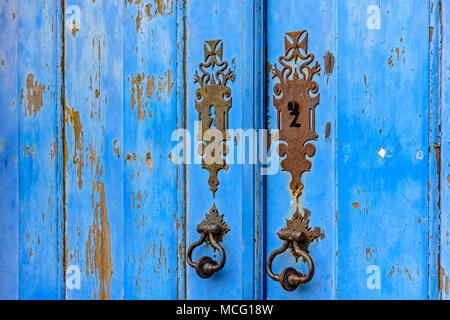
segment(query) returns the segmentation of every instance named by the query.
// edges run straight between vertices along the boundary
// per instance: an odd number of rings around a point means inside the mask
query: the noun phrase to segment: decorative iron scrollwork
[[[304,31],[300,31],[285,33],[292,39],[292,43],[285,36],[285,55],[279,57],[279,63],[284,67],[280,71],[275,63],[273,70],[273,79],[278,78],[280,82],[274,86],[274,92],[273,101],[277,111],[278,128],[280,133],[280,140],[285,141],[287,145],[281,143],[279,150],[280,157],[287,156],[281,163],[282,170],[290,172],[292,178],[290,187],[294,196],[298,198],[303,188],[301,177],[305,171],[310,171],[311,161],[305,157],[313,157],[316,150],[315,146],[307,141],[317,140],[318,136],[315,130],[315,108],[319,104],[318,83],[312,80],[315,74],[320,75],[320,66],[317,61],[311,66],[314,60],[314,54],[307,53],[308,43],[308,34]],[[299,61],[302,62],[298,68],[296,66]],[[292,60],[294,66],[289,64]],[[315,97],[310,94],[317,94]]]
[[[196,70],[194,82],[201,84],[196,93],[196,97],[195,106],[198,113],[198,119],[201,123],[202,129],[198,134],[197,139],[202,142],[201,149],[202,163],[202,167],[208,170],[210,175],[208,182],[213,195],[217,192],[219,183],[218,172],[223,169],[227,172],[228,166],[225,160],[222,156],[226,156],[227,152],[226,145],[223,144],[222,154],[215,154],[215,150],[208,154],[206,152],[212,144],[216,144],[225,142],[230,139],[227,131],[229,123],[228,113],[232,106],[231,89],[227,85],[228,81],[234,79],[235,75],[231,69],[227,70],[228,66],[228,62],[222,60],[223,48],[223,43],[219,40],[209,40],[204,46],[204,56],[205,62],[200,64],[199,68],[201,75]],[[219,135],[214,134],[214,138],[221,137],[221,141],[216,141],[212,139],[205,140],[204,133],[211,129],[218,131]]]
[[[318,105],[320,100],[319,88],[317,82],[313,80],[315,75],[320,76],[321,69],[313,54],[308,52],[308,34],[306,30],[289,32],[284,36],[285,54],[279,57],[279,62],[282,67],[281,71],[276,64],[272,70],[273,78],[280,80],[274,87],[273,103],[277,111],[277,124],[279,131],[279,138],[287,144],[280,144],[278,151],[280,157],[285,157],[281,162],[282,170],[289,172],[291,176],[290,189],[297,202],[297,209],[292,218],[287,220],[286,226],[276,234],[284,241],[282,247],[274,251],[269,257],[267,265],[267,272],[272,279],[279,281],[284,289],[292,291],[300,284],[310,281],[314,273],[314,264],[309,254],[308,248],[310,243],[322,235],[321,229],[317,227],[312,230],[309,225],[310,212],[305,208],[303,215],[299,211],[299,199],[304,187],[302,176],[304,172],[310,171],[312,164],[309,159],[315,155],[316,147],[308,141],[317,140],[318,136],[315,130],[315,109]],[[306,276],[292,268],[287,268],[279,275],[272,272],[272,262],[276,256],[286,251],[290,249],[296,260],[301,257],[308,264],[309,270]]]
[[[201,86],[196,91],[195,107],[198,113],[198,119],[201,123],[201,130],[198,134],[197,140],[202,142],[199,150],[202,157],[202,168],[209,172],[208,183],[214,198],[218,190],[219,182],[218,174],[220,170],[228,170],[225,156],[228,152],[226,143],[230,138],[228,133],[229,123],[229,111],[232,106],[231,89],[226,83],[230,80],[234,81],[236,75],[228,66],[228,62],[222,59],[223,55],[223,44],[221,40],[208,40],[204,45],[204,61],[199,64],[200,75],[196,70],[193,81]],[[209,278],[216,272],[222,269],[225,264],[226,258],[225,250],[220,244],[230,229],[223,219],[214,203],[208,215],[197,227],[197,231],[201,234],[200,239],[190,246],[187,253],[188,264],[193,267],[201,278]],[[215,261],[209,257],[202,257],[196,262],[192,262],[192,253],[194,249],[204,243],[219,251],[221,257],[220,262]]]

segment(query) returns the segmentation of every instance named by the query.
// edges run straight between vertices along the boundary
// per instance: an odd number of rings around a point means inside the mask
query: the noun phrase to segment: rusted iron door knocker
[[[220,170],[228,170],[225,157],[228,150],[225,142],[229,140],[228,129],[228,113],[232,106],[231,89],[227,86],[227,82],[235,78],[234,72],[228,68],[227,61],[222,60],[223,44],[221,40],[209,40],[204,45],[204,62],[200,63],[199,68],[201,75],[196,71],[194,83],[200,83],[200,88],[197,89],[195,105],[198,113],[198,119],[201,123],[201,130],[196,140],[202,141],[200,152],[202,159],[202,168],[209,171],[208,183],[214,198],[219,186],[218,174]],[[189,265],[194,268],[199,277],[208,278],[224,267],[226,259],[225,251],[220,244],[230,229],[223,219],[214,203],[209,213],[197,227],[197,231],[201,234],[200,238],[190,246],[187,252],[187,260]],[[196,262],[192,262],[192,254],[194,249],[204,243],[220,253],[220,263],[209,257],[202,257]],[[206,150],[217,149],[209,147],[222,144],[222,149],[220,153],[214,151],[208,155]],[[205,139],[208,135],[209,139]]]
[[[276,233],[283,242],[282,246],[270,254],[266,267],[269,276],[276,281],[280,282],[282,287],[288,291],[293,291],[301,284],[308,283],[314,276],[314,263],[309,254],[309,244],[322,235],[320,228],[311,229],[309,225],[310,210],[304,209],[302,214],[299,210],[299,199],[304,187],[301,179],[303,172],[310,171],[312,163],[307,157],[313,157],[316,150],[314,145],[308,141],[317,140],[318,136],[315,130],[315,109],[319,102],[318,85],[313,79],[314,75],[320,75],[320,66],[317,61],[313,64],[315,58],[313,54],[308,53],[308,34],[305,30],[300,31],[288,32],[284,38],[285,48],[285,55],[278,58],[282,67],[280,71],[275,64],[272,70],[273,78],[278,78],[279,82],[274,87],[273,101],[277,111],[277,120],[280,139],[287,144],[280,144],[278,150],[280,157],[286,157],[281,162],[282,170],[290,173],[292,179],[290,185],[292,193],[296,199],[297,208],[291,219],[287,219],[286,227]],[[277,274],[272,271],[272,263],[275,257],[286,251],[290,249],[297,262],[300,257],[308,266],[308,271],[306,275],[290,267],[284,269],[281,274]]]
[[[224,267],[226,260],[226,256],[225,251],[220,244],[224,235],[230,230],[226,223],[223,220],[223,215],[219,215],[216,207],[214,204],[208,216],[207,214],[205,219],[197,226],[197,231],[201,234],[200,238],[189,247],[187,254],[187,260],[189,265],[195,269],[197,274],[202,278],[209,278],[216,272],[220,270]],[[192,253],[195,248],[203,244],[204,243],[210,245],[214,250],[218,250],[220,257],[220,262],[215,261],[209,257],[205,256],[201,258],[196,262],[192,262]]]

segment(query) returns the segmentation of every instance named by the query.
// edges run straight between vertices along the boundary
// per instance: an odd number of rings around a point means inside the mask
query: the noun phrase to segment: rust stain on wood
[[[106,203],[106,196],[104,182],[101,180],[103,175],[103,167],[91,143],[90,150],[91,174],[92,184],[91,203],[93,211],[93,223],[89,230],[88,239],[86,243],[86,276],[94,275],[98,278],[100,285],[98,296],[100,300],[110,299],[111,280],[113,272],[113,267],[111,251],[111,241],[110,224],[108,218],[108,211]]]
[[[148,143],[148,152],[147,150],[145,161],[147,165],[151,172],[153,171],[153,162],[150,150],[150,143]]]
[[[388,60],[388,65],[391,67],[393,67],[392,56],[390,56]]]
[[[326,125],[325,135],[325,139],[328,141],[330,141],[331,128],[331,124],[329,121]]]
[[[161,101],[163,93],[165,92],[167,93],[167,97],[170,97],[173,87],[175,83],[175,79],[171,77],[173,76],[172,75],[170,68],[169,70],[165,72],[164,77],[160,76],[158,80],[158,90],[157,94],[158,98],[158,101]]]
[[[73,20],[72,25],[72,35],[74,38],[79,30],[77,23],[75,20]]]
[[[51,169],[53,166],[53,162],[55,157],[58,153],[58,147],[56,142],[53,142],[51,145],[50,155],[51,157]]]
[[[25,107],[25,116],[31,117],[33,113],[35,118],[43,105],[43,95],[45,92],[45,87],[37,81],[35,81],[33,74],[28,74],[26,82],[27,92],[26,96],[27,100],[27,103]],[[22,88],[20,98],[22,104],[24,96],[24,91]]]
[[[27,144],[25,149],[26,151],[26,157],[28,158],[32,157],[33,160],[35,160],[36,154],[36,149],[35,147],[33,142],[31,146]]]
[[[148,76],[147,79],[147,91],[146,89],[147,98],[149,99],[153,97],[153,95],[155,88],[155,77],[153,76]]]
[[[126,162],[130,161],[131,162],[136,162],[136,155],[135,153],[129,154],[131,153],[125,153],[126,158]]]
[[[152,111],[147,109],[150,101],[155,95],[156,84],[156,80],[155,76],[147,75],[143,72],[135,75],[131,74],[131,106],[133,110],[136,110],[138,122],[152,117]],[[158,76],[157,89],[158,89],[156,93],[158,101],[162,101],[162,97],[165,92],[169,98],[173,90],[175,84],[175,80],[170,69],[162,76]]]
[[[138,11],[138,13],[136,17],[136,30],[138,33],[141,27],[142,16],[142,12],[140,11]]]
[[[135,0],[126,0],[126,4],[133,4],[137,6],[136,25],[136,32],[139,32],[141,30],[143,18],[145,12],[145,16],[149,19],[153,19],[154,17],[166,15],[167,16],[171,16],[173,13],[173,0],[155,0],[151,1]]]
[[[370,248],[366,248],[365,252],[366,254],[366,259],[368,262],[371,258],[372,260],[372,253]]]
[[[65,121],[67,125],[72,124],[73,129],[74,141],[73,163],[77,168],[78,186],[80,190],[83,184],[82,177],[82,169],[84,165],[83,158],[83,152],[84,136],[82,130],[82,125],[80,119],[80,115],[79,111],[75,111],[74,108],[71,109],[65,106]],[[66,164],[68,159],[67,146],[67,141],[64,141],[65,154],[64,158]]]
[[[143,79],[145,78],[145,73],[140,74],[135,75],[137,76],[132,75],[131,78],[132,91],[131,94],[131,105],[132,109],[137,111],[137,117],[138,121],[147,120],[147,112],[145,108],[148,106],[148,101],[144,103],[143,99],[144,87]],[[148,88],[147,90],[147,96],[148,94]],[[136,107],[137,104],[137,109]]]
[[[334,64],[335,60],[334,55],[330,52],[328,50],[325,56],[324,55],[325,73],[328,75],[332,74],[334,69]]]
[[[444,267],[441,266],[439,270],[439,284],[438,284],[440,292],[444,291],[447,296],[449,293],[449,278],[446,274]]]
[[[406,267],[404,270],[406,275],[408,276],[409,280],[413,281],[412,280],[412,278],[410,274],[408,269]]]
[[[120,159],[120,152],[119,141],[116,139],[114,142],[114,151],[117,155],[118,159]]]
[[[173,13],[173,0],[153,0],[153,4],[152,5],[151,1],[145,5],[145,12],[149,19],[151,19],[157,16],[168,15],[166,16],[171,16]],[[157,7],[153,10],[151,9],[155,7],[156,6]]]
[[[438,195],[437,204],[438,208],[440,209],[440,197],[441,177],[441,146],[436,143],[435,143],[433,147],[434,150],[436,154],[435,156],[436,158],[436,165],[437,185]]]

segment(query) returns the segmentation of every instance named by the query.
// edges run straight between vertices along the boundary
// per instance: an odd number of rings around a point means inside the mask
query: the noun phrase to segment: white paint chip
[[[420,150],[416,152],[416,159],[421,160],[423,159],[424,155],[422,151]]]
[[[385,149],[381,147],[380,148],[380,149],[378,153],[379,156],[383,159],[385,157],[386,153]]]

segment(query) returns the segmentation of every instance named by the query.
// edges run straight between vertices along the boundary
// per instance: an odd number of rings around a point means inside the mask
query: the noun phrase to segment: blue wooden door
[[[58,7],[55,1],[44,1],[42,7],[31,1],[3,1],[0,6],[1,24],[6,31],[1,37],[1,99],[0,151],[1,193],[1,236],[0,265],[1,297],[27,299],[33,298],[46,299],[57,299],[63,297],[63,255],[60,228],[62,220],[60,184],[61,168],[59,144],[61,111],[59,101],[58,51],[60,47],[56,40],[59,21]]]
[[[315,131],[319,138],[314,142],[316,149],[315,155],[309,159],[313,163],[310,172],[290,172],[292,168],[283,166],[278,173],[267,176],[267,227],[266,232],[267,256],[284,243],[276,234],[287,224],[286,219],[291,219],[297,210],[305,219],[310,211],[309,227],[320,227],[322,235],[310,245],[310,254],[315,264],[315,274],[312,281],[293,292],[287,292],[280,284],[267,277],[267,298],[272,299],[332,299],[335,295],[334,280],[335,282],[334,266],[336,251],[336,241],[335,218],[336,214],[335,185],[335,164],[336,96],[337,81],[336,76],[336,7],[330,2],[325,2],[313,4],[309,1],[287,2],[268,1],[267,6],[268,17],[267,30],[267,60],[270,83],[267,94],[268,124],[269,129],[280,129],[280,139],[283,131],[292,129],[296,140],[287,142],[293,144],[302,144],[312,143],[301,139],[304,125],[309,126],[308,130]],[[273,73],[277,69],[284,70],[280,56],[296,55],[296,49],[289,49],[288,43],[300,47],[302,58],[290,60],[289,64],[298,65],[297,70],[301,73],[300,66],[305,62],[310,62],[305,69],[313,67],[316,62],[320,64],[321,72],[315,75],[312,68],[306,73],[305,84],[311,74],[311,80],[317,82],[318,92],[308,94],[321,98],[315,109],[315,115],[301,111],[297,121],[294,114],[279,114],[274,104],[279,97],[275,85],[281,81]],[[295,258],[286,252],[275,258],[272,268],[274,272],[278,274],[287,267],[295,267]],[[304,189],[299,191],[291,189],[291,181],[298,179],[300,174]],[[282,116],[289,117],[289,128],[282,128],[278,123]],[[309,157],[300,155],[293,167],[301,167],[304,159]],[[291,153],[295,155],[296,150],[288,150],[287,158]],[[300,120],[308,117],[308,125]],[[294,75],[281,80],[288,81],[295,76]],[[304,266],[301,270],[306,274],[308,268]],[[297,128],[291,124],[302,123]],[[315,118],[315,122],[310,121],[310,116]],[[302,258],[297,263],[303,265]]]
[[[267,59],[272,71],[276,62],[281,70],[279,56],[293,54],[297,44],[303,54],[313,54],[321,67],[320,75],[315,75],[320,101],[315,110],[316,153],[310,159],[313,167],[302,175],[303,188],[298,203],[291,193],[289,172],[267,177],[267,255],[283,243],[275,233],[285,226],[285,219],[291,219],[297,205],[303,215],[310,213],[309,227],[320,227],[322,235],[309,245],[309,253],[315,263],[314,278],[291,293],[285,290],[268,276],[266,291],[268,299],[421,299],[446,297],[445,287],[448,282],[443,259],[439,260],[439,245],[444,252],[447,245],[442,246],[448,236],[443,233],[449,216],[440,215],[440,202],[447,202],[448,198],[439,197],[441,156],[440,152],[441,136],[446,134],[440,126],[439,112],[449,107],[439,95],[440,69],[449,67],[440,64],[440,54],[446,55],[445,48],[440,46],[443,3],[432,1],[273,1],[267,3]],[[288,251],[276,259],[272,267],[279,273],[285,268],[294,266],[306,274],[307,268],[301,258],[297,265],[291,253]],[[279,81],[276,76],[270,83],[268,107],[271,127],[276,127],[277,114],[273,105],[280,94],[275,86]],[[303,31],[301,39],[294,39],[293,31]],[[306,64],[313,67],[312,59]],[[442,118],[442,125],[448,121]]]
[[[192,139],[191,163],[186,166],[186,243],[188,247],[200,237],[196,226],[216,208],[230,230],[224,235],[222,244],[226,258],[225,267],[208,279],[201,279],[193,268],[187,266],[186,287],[186,295],[188,299],[251,299],[262,297],[263,261],[261,211],[261,181],[257,167],[245,161],[234,149],[244,149],[252,143],[244,134],[262,123],[262,117],[256,107],[262,100],[262,60],[255,54],[262,51],[262,32],[257,28],[262,26],[261,1],[199,1],[186,2],[184,32],[186,41],[185,45],[186,127]],[[223,142],[229,144],[229,151],[223,166],[218,165],[219,170],[203,165],[205,160],[195,161],[198,156],[198,144],[206,146],[208,138],[197,139],[202,128],[204,137],[209,134],[204,129],[214,128],[221,129],[220,121],[225,121],[225,127],[228,131],[229,137],[224,137]],[[193,252],[193,263],[203,256],[209,256],[219,262],[221,258],[218,250],[213,250],[205,243]],[[208,89],[213,87],[212,83],[219,81],[226,90],[219,94],[218,100],[214,97],[208,96]],[[221,101],[229,107],[223,120],[219,114],[225,110],[220,106]],[[215,68],[211,61],[217,61]],[[229,78],[224,80],[222,73]]]
[[[177,54],[177,24],[179,4],[171,0],[150,4],[128,1],[24,1],[4,1],[0,4],[1,24],[6,32],[1,37],[1,109],[0,148],[2,185],[1,218],[0,291],[0,297],[11,299],[180,299],[185,298],[184,281],[183,222],[182,169],[171,163],[171,132],[182,125],[178,105],[183,102]]]
[[[0,237],[0,299],[449,299],[449,129],[448,125],[449,33],[449,3],[436,0],[407,1],[379,0],[345,1],[203,0],[42,0],[5,0],[0,3]],[[308,273],[308,255],[314,264],[314,276],[306,281]],[[290,232],[299,227],[309,238]]]

